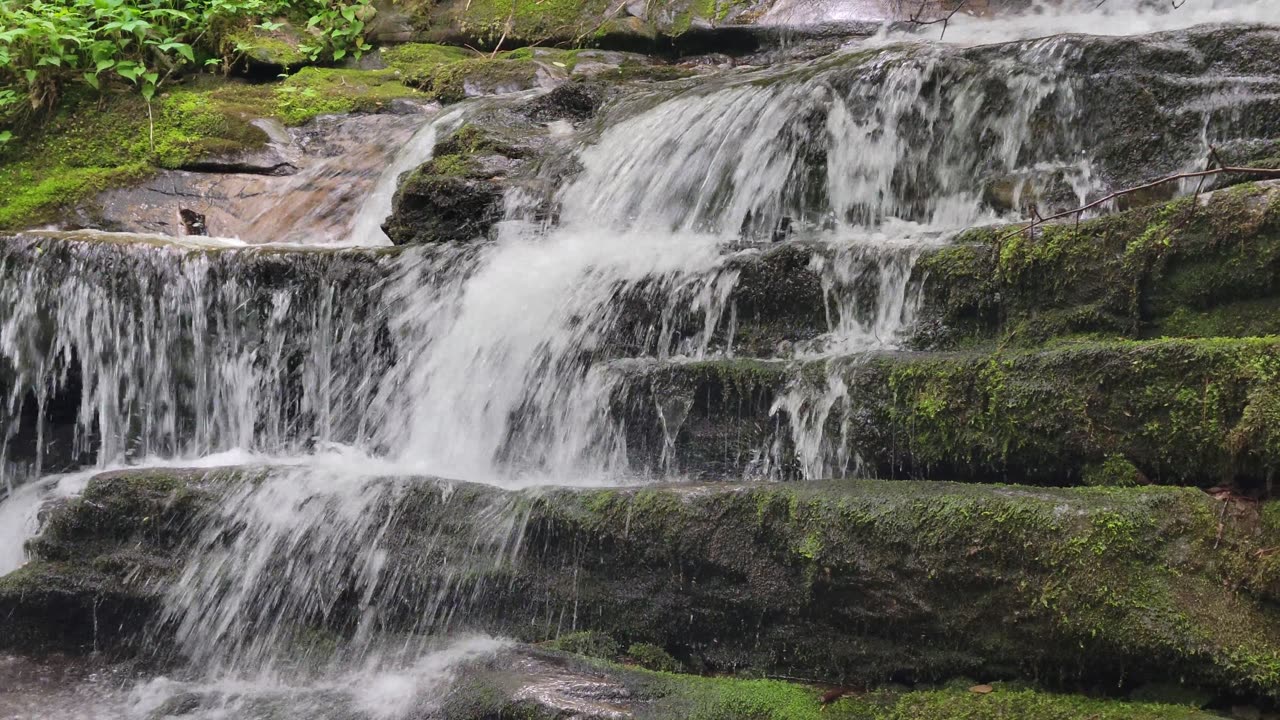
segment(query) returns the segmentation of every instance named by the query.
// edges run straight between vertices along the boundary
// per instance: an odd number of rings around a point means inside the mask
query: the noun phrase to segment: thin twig
[[[604,26],[610,22],[625,8],[627,4],[626,0],[621,0],[614,9],[605,15],[595,27],[577,36],[573,41],[573,45],[579,46],[588,35],[593,35],[600,31]]]
[[[1116,191],[1083,206],[1045,217],[1039,217],[1038,213],[1034,221],[999,238],[1000,241],[1034,229],[1049,222],[1085,212],[1127,195],[1151,189],[1170,182],[1187,179],[1201,178],[1223,174],[1253,174],[1268,177],[1280,177],[1280,169],[1236,167],[1219,167],[1212,169],[1171,175],[1143,185]]]
[[[494,59],[501,49],[514,22],[514,17],[517,7],[516,0],[513,0],[510,13],[504,26],[504,30],[490,56],[490,59]]]
[[[931,25],[941,23],[943,26],[940,38],[944,36],[949,24],[950,20],[964,8],[968,5],[969,0],[962,0],[951,10],[945,15],[935,19],[926,21],[920,18],[928,4],[928,0],[922,0],[920,7],[909,18],[909,22],[920,26]]]

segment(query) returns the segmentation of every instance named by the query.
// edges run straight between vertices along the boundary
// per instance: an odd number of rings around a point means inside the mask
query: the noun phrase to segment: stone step
[[[785,362],[729,359],[683,362],[632,362],[615,364],[614,416],[625,428],[633,465],[705,476],[824,477],[863,474],[882,477],[1056,484],[1185,484],[1205,487],[1234,482],[1258,492],[1270,492],[1277,458],[1272,419],[1277,411],[1280,337],[1245,339],[1176,339],[1145,341],[1076,341],[1038,350],[934,353],[887,353]]]
[[[1187,488],[1061,489],[901,481],[672,485],[633,488],[505,490],[492,486],[414,478],[354,479],[377,497],[378,533],[367,542],[345,535],[343,515],[323,515],[304,534],[270,535],[289,545],[252,583],[274,583],[271,568],[291,568],[281,593],[306,593],[307,563],[322,563],[327,609],[318,630],[341,641],[371,611],[385,632],[422,632],[444,617],[449,625],[533,642],[590,630],[623,647],[645,642],[702,671],[783,674],[843,685],[932,682],[955,677],[1038,678],[1084,688],[1096,683],[1117,689],[1170,679],[1232,697],[1280,699],[1280,608],[1275,564],[1265,550],[1280,541],[1271,506],[1220,500]],[[93,478],[83,496],[51,509],[44,534],[31,545],[37,560],[0,581],[0,645],[128,653],[132,639],[147,632],[159,648],[173,650],[154,618],[164,592],[207,547],[235,547],[255,521],[229,511],[228,494],[272,491],[275,483],[293,483],[293,512],[349,495],[322,476],[285,470],[224,468],[215,470],[134,470]],[[360,567],[378,549],[378,590],[361,602]],[[348,538],[332,554],[308,555],[324,546],[325,532]],[[253,605],[242,619],[253,628]]]

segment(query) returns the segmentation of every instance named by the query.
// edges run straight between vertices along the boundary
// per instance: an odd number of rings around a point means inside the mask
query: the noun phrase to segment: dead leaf
[[[969,689],[971,693],[983,695],[992,693],[995,689],[990,685],[983,684],[974,686]]]

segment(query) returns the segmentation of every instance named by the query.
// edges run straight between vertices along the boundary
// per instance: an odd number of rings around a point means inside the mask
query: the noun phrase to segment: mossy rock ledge
[[[1228,337],[1280,334],[1280,182],[1263,180],[1078,223],[1051,224],[1026,233],[1007,226],[971,230],[958,237],[953,245],[925,253],[914,271],[923,284],[922,319],[914,343],[919,348],[952,348],[997,343],[1003,346],[1034,346],[1055,337],[1080,334],[1134,338],[1167,336]]]
[[[1018,683],[993,683],[973,692],[974,682],[960,679],[946,684],[908,689],[902,686],[866,690],[807,684],[791,680],[710,677],[646,670],[544,648],[518,647],[492,661],[470,667],[445,699],[441,715],[449,720],[488,720],[492,718],[519,718],[523,720],[558,720],[567,716],[583,720],[612,720],[621,716],[643,720],[827,720],[986,720],[993,717],[1026,720],[1208,720],[1222,717],[1187,701],[1195,693],[1170,693],[1153,700],[1143,688],[1130,700],[1051,693]]]
[[[1192,485],[1208,488],[1225,482],[1265,493],[1280,455],[1276,432],[1280,337],[1063,341],[1048,348],[936,353],[889,353],[791,361],[741,359],[658,362],[618,361],[612,369],[621,376],[612,397],[614,415],[624,424],[633,465],[657,468],[672,460],[679,471],[698,476],[737,477],[759,471],[761,452],[769,452],[773,472],[784,478],[840,475],[839,457],[858,458],[865,470],[880,477],[1067,485],[1086,483]],[[686,408],[679,426],[664,427],[657,402]],[[830,400],[824,412],[801,415],[824,396]],[[1129,465],[1130,475],[1098,472],[1108,466]]]
[[[650,644],[689,667],[715,672],[786,674],[845,685],[943,681],[951,678],[1028,679],[1069,687],[1123,687],[1171,680],[1230,696],[1280,700],[1280,608],[1259,549],[1276,545],[1275,528],[1250,504],[1223,505],[1202,492],[1186,488],[1060,489],[897,481],[857,481],[509,492],[483,485],[403,478],[369,481],[402,484],[382,542],[398,591],[378,600],[385,627],[416,631],[447,572],[459,605],[454,616],[470,627],[532,643],[580,629],[604,634],[619,648]],[[73,648],[128,652],[137,633],[156,629],[148,619],[184,562],[184,554],[221,493],[241,482],[275,482],[270,469],[144,470],[109,473],[93,478],[83,496],[51,510],[44,533],[30,544],[33,562],[0,581],[0,641],[8,648]],[[521,552],[508,564],[475,558],[479,519],[498,506],[524,520],[512,527]]]

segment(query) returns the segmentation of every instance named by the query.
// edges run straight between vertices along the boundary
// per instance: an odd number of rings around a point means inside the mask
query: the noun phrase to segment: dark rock
[[[550,149],[558,142],[545,125],[531,119],[529,109],[502,108],[472,116],[467,124],[436,144],[432,160],[402,178],[393,202],[393,210],[383,229],[396,245],[441,242],[463,242],[487,237],[494,224],[505,217],[504,200],[509,189],[519,187],[530,200],[529,219],[551,216],[551,198],[556,184],[548,168],[556,162]]]
[[[206,219],[204,215],[186,208],[179,208],[179,218],[186,235],[197,236],[204,236],[208,234],[207,230]]]
[[[532,119],[543,122],[565,119],[577,122],[591,118],[605,101],[606,91],[600,84],[581,82],[566,82],[550,92],[535,99],[528,104],[526,111]]]
[[[495,180],[471,177],[469,172],[454,173],[441,162],[431,161],[403,179],[393,201],[393,213],[382,229],[396,245],[444,242],[464,242],[486,238],[490,228],[502,217],[503,186]]]

